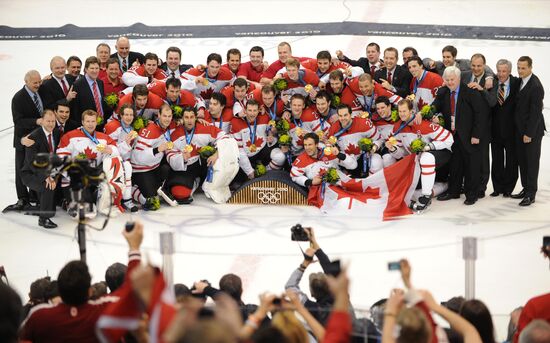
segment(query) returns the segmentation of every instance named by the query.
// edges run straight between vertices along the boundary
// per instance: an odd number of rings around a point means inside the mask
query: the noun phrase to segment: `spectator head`
[[[18,331],[21,323],[23,307],[22,304],[21,299],[17,293],[9,286],[0,281],[0,304],[2,304],[0,307],[0,339],[4,342],[14,343],[18,341]]]
[[[242,281],[240,277],[234,274],[226,274],[220,279],[219,284],[220,290],[226,293],[239,303],[242,302],[241,298],[243,290],[242,287]]]
[[[491,314],[489,310],[484,303],[478,300],[474,299],[465,301],[461,306],[459,314],[473,325],[477,330],[480,336],[483,343],[491,343],[495,342],[494,328]]]
[[[455,296],[457,297],[453,297],[446,301],[441,303],[441,305],[452,311],[456,313],[459,313],[462,306],[465,301],[465,298],[461,296]]]
[[[524,328],[519,336],[519,343],[545,343],[550,342],[550,324],[546,321],[542,319],[536,319],[532,321]]]
[[[209,319],[200,320],[195,324],[191,326],[187,331],[186,329],[184,336],[177,342],[188,343],[234,343],[238,341],[233,335],[229,334],[230,330],[222,323],[214,319],[209,318]]]
[[[262,327],[253,335],[252,340],[255,343],[289,343],[289,341],[284,335],[281,330],[275,327],[271,326]]]
[[[309,342],[308,334],[302,323],[300,322],[292,311],[281,311],[276,313],[273,317],[271,324],[274,327],[280,330],[286,338],[289,343],[305,343]]]
[[[61,302],[61,299],[59,293],[57,280],[52,280],[54,281],[51,281],[46,291],[45,295],[48,302],[55,305]]]
[[[396,343],[427,343],[431,341],[431,328],[425,315],[418,307],[415,307],[402,309],[397,318],[397,323],[401,328],[399,336],[396,340]]]
[[[321,272],[316,273],[309,274],[309,284],[310,292],[313,297],[318,300],[323,299],[328,297],[332,297],[331,293],[328,286],[326,275]]]
[[[64,266],[60,272],[58,278],[58,287],[60,295],[64,303],[73,306],[77,306],[85,303],[88,299],[89,291],[91,284],[91,276],[85,263],[81,261],[71,261]],[[83,115],[86,113],[86,110]]]
[[[96,283],[94,283],[91,287],[91,291],[90,300],[96,300],[108,294],[107,288],[107,284],[103,281]]]
[[[174,285],[174,289],[176,300],[180,304],[184,302],[188,297],[192,296],[191,290],[185,285],[180,283]]]
[[[383,298],[374,303],[371,307],[370,310],[371,319],[374,324],[379,331],[382,332],[384,317],[385,307],[386,309],[387,298]]]
[[[123,284],[127,270],[127,266],[119,262],[113,264],[108,267],[105,273],[105,280],[108,287],[111,293],[115,291]],[[123,109],[121,112],[123,113]]]
[[[51,282],[49,277],[45,277],[36,280],[32,283],[31,283],[29,295],[29,301],[36,305],[42,303],[46,303],[48,300],[47,296],[47,292]]]

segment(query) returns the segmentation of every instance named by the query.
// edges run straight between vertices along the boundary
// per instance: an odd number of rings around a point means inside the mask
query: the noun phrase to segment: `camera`
[[[135,225],[135,223],[131,221],[127,221],[129,222],[126,222],[125,226],[125,230],[126,232],[130,232],[134,229]]]
[[[96,162],[86,158],[76,157],[60,157],[59,155],[46,153],[38,153],[33,162],[33,166],[45,176],[50,175],[54,176],[63,172],[67,172],[71,183],[70,187],[74,190],[80,190],[90,185],[98,185],[102,179],[102,169],[96,165]]]
[[[338,277],[341,271],[341,264],[340,260],[336,260],[331,262],[325,267],[325,273],[334,277]]]
[[[305,241],[303,242],[309,241],[309,238],[305,230],[300,223],[295,225],[290,228],[291,232],[291,240],[294,241]]]

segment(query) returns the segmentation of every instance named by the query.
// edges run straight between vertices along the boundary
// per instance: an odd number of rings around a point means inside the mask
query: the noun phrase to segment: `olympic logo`
[[[281,193],[279,192],[265,191],[259,191],[257,194],[258,200],[262,202],[264,204],[274,204],[278,203],[281,199]]]

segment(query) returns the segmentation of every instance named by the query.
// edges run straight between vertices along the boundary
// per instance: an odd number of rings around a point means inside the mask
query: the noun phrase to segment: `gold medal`
[[[332,150],[331,147],[325,147],[324,149],[324,153],[326,156],[330,156],[332,154]]]
[[[257,150],[257,146],[256,148],[255,144],[251,144],[249,147],[250,152],[256,152]]]
[[[333,145],[337,143],[337,138],[335,136],[331,136],[329,139],[329,143]]]
[[[106,146],[104,144],[100,143],[96,145],[97,150],[100,152],[104,150]]]
[[[167,149],[173,149],[174,145],[175,144],[171,141],[170,141],[168,142],[167,143]]]
[[[313,86],[311,84],[307,84],[304,88],[305,92],[309,93],[313,90]]]
[[[132,139],[136,138],[138,135],[138,133],[137,132],[132,130],[129,134]]]
[[[414,95],[416,94],[411,94],[407,96],[406,99],[414,101],[416,96]]]
[[[392,136],[388,138],[388,142],[392,145],[395,146],[397,143],[397,139],[393,136]]]
[[[270,120],[268,124],[273,127],[277,126],[276,125],[276,124],[275,120]]]
[[[208,79],[204,78],[202,82],[203,87],[204,86],[208,86],[209,84],[209,83]]]
[[[184,148],[184,152],[187,153],[191,153],[193,151],[193,147],[190,145],[186,145]]]
[[[324,136],[324,131],[320,130],[316,132],[317,135],[321,140]]]
[[[367,111],[363,111],[365,112],[362,112],[361,117],[362,118],[364,119],[369,118],[369,113]]]
[[[297,136],[302,136],[303,132],[302,128],[298,127],[296,127],[295,131]]]

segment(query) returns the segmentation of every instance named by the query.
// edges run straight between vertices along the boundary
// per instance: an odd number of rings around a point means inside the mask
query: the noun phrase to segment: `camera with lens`
[[[82,189],[89,185],[98,185],[101,180],[102,169],[95,165],[95,161],[90,160],[86,158],[74,157],[75,158],[67,157],[63,158],[55,154],[43,153],[38,153],[33,162],[33,166],[36,168],[37,172],[53,176],[65,172],[70,177],[71,185],[71,189],[76,190]]]
[[[305,230],[300,223],[295,225],[290,228],[291,232],[291,240],[294,241],[309,241],[309,238]]]

